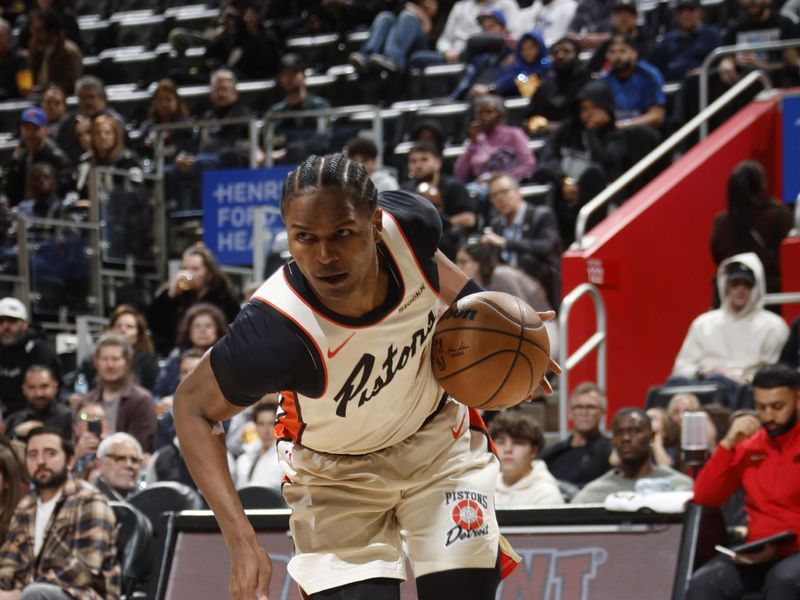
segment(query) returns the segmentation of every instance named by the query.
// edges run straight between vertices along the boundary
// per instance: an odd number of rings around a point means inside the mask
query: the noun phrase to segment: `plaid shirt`
[[[0,590],[22,589],[32,583],[49,583],[61,588],[76,600],[113,600],[120,597],[121,571],[115,547],[115,516],[105,497],[88,483],[69,477],[48,524],[44,541],[38,557],[34,555],[35,519],[37,499],[35,492],[24,496],[13,515],[5,541],[0,551]]]

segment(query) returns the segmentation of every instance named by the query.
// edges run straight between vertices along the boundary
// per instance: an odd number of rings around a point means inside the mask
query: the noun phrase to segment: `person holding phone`
[[[73,425],[73,436],[75,451],[75,463],[72,470],[76,478],[90,480],[94,475],[96,454],[101,441],[112,432],[103,403],[87,401],[85,397],[76,407]]]
[[[800,399],[800,372],[781,363],[760,368],[752,379],[757,417],[750,414],[742,414],[734,418],[727,433],[695,482],[694,503],[719,508],[738,488],[743,488],[748,519],[748,542],[766,542],[716,557],[704,565],[693,575],[686,598],[692,600],[735,599],[745,592],[761,590],[765,600],[800,600],[800,547],[797,540],[800,535],[800,427],[797,420],[798,403]],[[782,542],[764,540],[784,531],[791,531],[796,535]]]

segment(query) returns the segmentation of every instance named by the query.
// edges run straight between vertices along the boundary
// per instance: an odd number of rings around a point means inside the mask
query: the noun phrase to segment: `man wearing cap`
[[[329,151],[330,131],[319,131],[317,117],[294,117],[296,118],[278,120],[275,130],[273,161],[295,163],[302,161],[310,154],[325,154]],[[303,111],[327,109],[331,107],[329,101],[317,95],[309,93],[306,86],[305,66],[301,56],[295,53],[287,53],[282,57],[277,79],[285,94],[284,99],[272,105],[267,114],[288,111]]]
[[[10,205],[15,206],[21,201],[30,196],[30,177],[32,173],[32,166],[36,163],[48,163],[52,165],[58,175],[59,189],[62,194],[70,190],[72,186],[72,175],[73,165],[62,150],[47,134],[47,118],[43,110],[38,107],[30,107],[23,110],[20,119],[20,143],[14,151],[8,169],[6,184],[6,192]]]
[[[663,77],[655,67],[639,59],[638,45],[631,36],[616,33],[610,40],[607,55],[611,68],[605,77],[613,92],[616,109],[616,126],[622,129],[638,125],[647,125],[659,130],[664,122],[666,99],[662,90]]]
[[[722,261],[717,271],[717,283],[722,304],[720,308],[700,315],[692,323],[675,361],[672,375],[666,383],[678,385],[708,381],[719,383],[725,388],[730,406],[734,407],[735,398],[740,386],[750,381],[759,367],[776,362],[789,333],[788,327],[781,317],[764,309],[765,282],[762,263],[755,253],[741,253]]]
[[[703,16],[699,0],[677,0],[675,11],[676,26],[665,34],[650,57],[650,62],[660,70],[666,81],[682,81],[693,71],[699,68],[706,56],[714,49],[720,45],[720,33],[717,27],[703,24]]]
[[[47,343],[29,331],[28,313],[24,304],[16,298],[6,297],[0,300],[0,402],[2,406],[3,414],[9,415],[26,407],[27,403],[22,390],[23,376],[31,365],[42,365],[48,367],[60,382],[60,368],[57,356]]]
[[[535,0],[530,6],[520,10],[518,30],[523,31],[535,30],[541,34],[548,49],[565,35],[576,11],[577,4],[576,0]]]
[[[611,37],[619,34],[629,36],[636,44],[640,59],[647,59],[654,45],[654,37],[646,25],[639,25],[636,0],[615,0],[611,14],[611,22],[612,26]],[[587,69],[592,73],[606,73],[611,67],[607,54],[611,42],[610,38],[598,46],[587,65]]]

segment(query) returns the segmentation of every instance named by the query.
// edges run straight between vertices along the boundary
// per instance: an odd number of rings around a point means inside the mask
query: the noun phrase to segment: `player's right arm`
[[[192,476],[215,515],[232,558],[232,564],[229,582],[229,590],[232,600],[251,600],[257,593],[259,600],[268,599],[268,587],[272,568],[269,558],[257,540],[255,532],[245,515],[228,469],[226,448],[223,435],[215,435],[213,429],[215,424],[240,412],[242,408],[227,401],[220,388],[210,364],[210,353],[207,353],[194,370],[181,382],[174,396],[174,418],[182,452]]]

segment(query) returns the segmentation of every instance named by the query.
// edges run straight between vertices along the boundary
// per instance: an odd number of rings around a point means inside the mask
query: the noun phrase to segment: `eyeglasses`
[[[602,410],[602,408],[598,406],[590,405],[580,404],[578,405],[573,405],[570,409],[574,412],[593,412]]]
[[[118,465],[124,462],[129,462],[134,465],[137,466],[142,464],[142,459],[138,457],[108,453],[104,456],[114,461]]]

